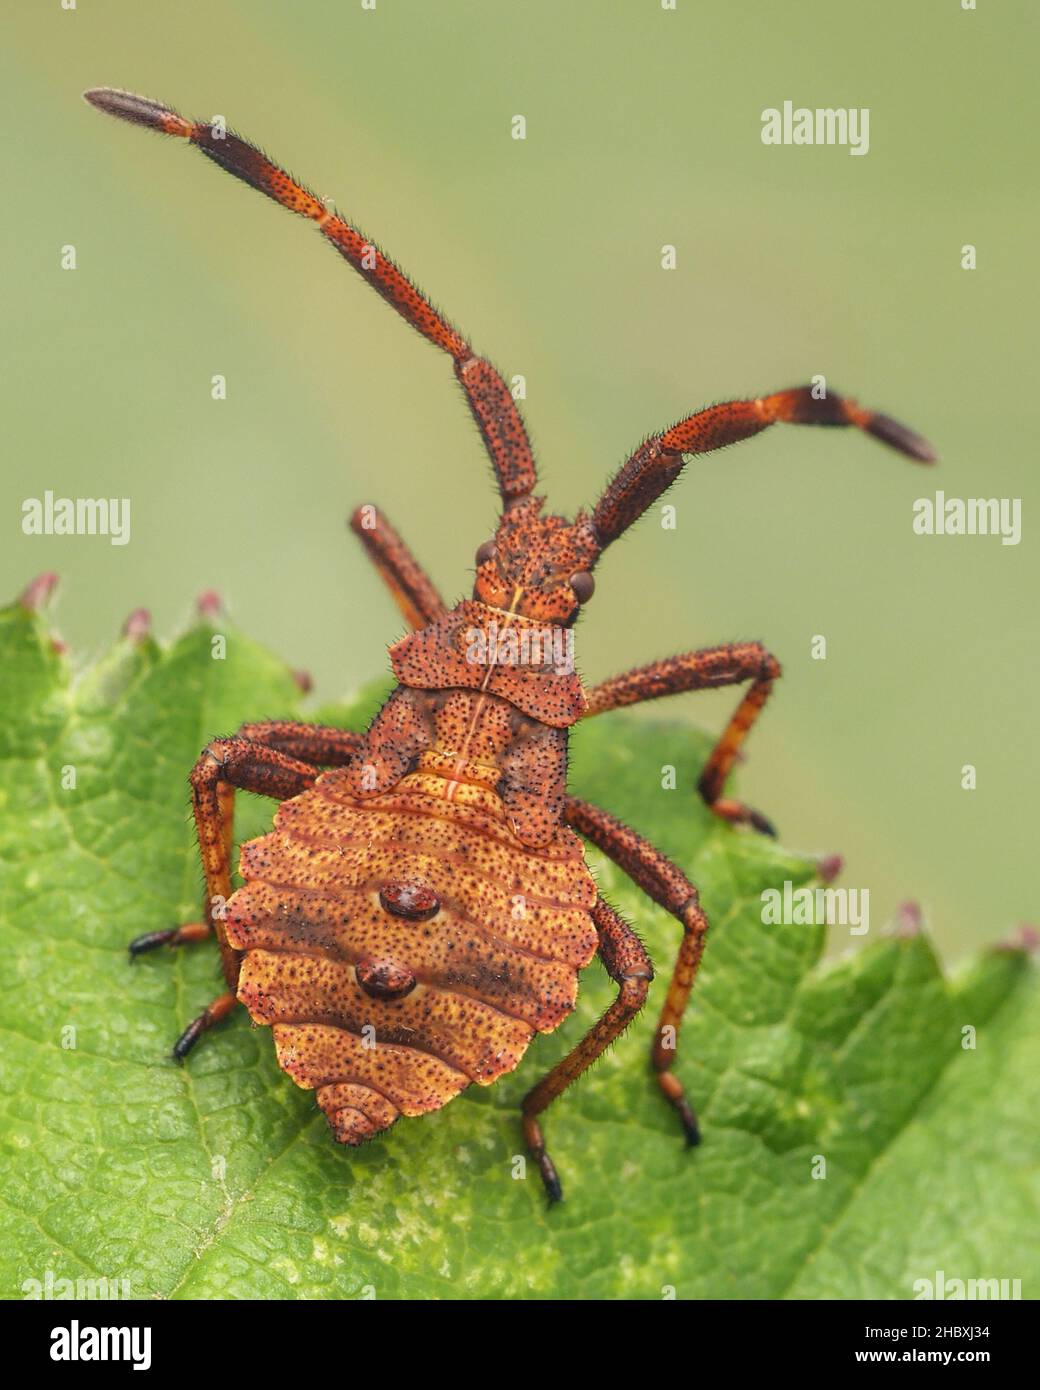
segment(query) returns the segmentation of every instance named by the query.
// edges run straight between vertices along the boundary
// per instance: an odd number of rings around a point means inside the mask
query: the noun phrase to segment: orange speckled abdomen
[[[435,772],[443,760],[431,753],[391,791],[361,799],[348,790],[343,770],[327,771],[311,789],[279,807],[273,832],[242,846],[240,869],[246,884],[229,899],[226,927],[229,943],[244,952],[237,994],[256,1022],[272,1025],[279,1064],[302,1087],[313,1088],[338,1141],[360,1144],[398,1119],[438,1109],[472,1082],[488,1085],[517,1066],[535,1032],[552,1032],[575,1006],[579,970],[591,962],[598,936],[589,912],[597,894],[576,834],[563,827],[547,847],[532,850],[516,839],[487,773],[470,765],[459,781]]]

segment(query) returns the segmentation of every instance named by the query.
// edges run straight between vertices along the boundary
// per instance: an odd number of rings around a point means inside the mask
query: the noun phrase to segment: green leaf
[[[514,1178],[520,1097],[607,1005],[613,992],[598,963],[586,973],[579,1009],[558,1034],[536,1040],[518,1072],[353,1151],[333,1145],[312,1100],[276,1068],[270,1036],[239,1011],[179,1067],[168,1059],[171,1040],[221,987],[215,951],[206,946],[127,963],[125,944],[135,934],[198,917],[201,881],[192,835],[186,777],[203,743],[251,718],[294,715],[300,693],[282,665],[217,618],[200,622],[167,649],[129,637],[76,679],[40,617],[16,606],[0,614],[0,803],[3,1167],[0,1183],[0,1297],[24,1297],[27,1279],[127,1279],[133,1297],[488,1298],[911,1297],[920,1278],[1020,1278],[1025,1296],[1036,1296],[1039,1193],[1033,1124],[1040,1107],[1040,1033],[1031,970],[1021,950],[991,949],[946,980],[922,934],[894,935],[822,966],[823,928],[762,924],[763,889],[813,883],[814,862],[715,823],[693,788],[709,740],[687,727],[618,714],[591,721],[574,737],[573,786],[646,832],[696,879],[713,925],[703,970],[683,1033],[676,1067],[700,1111],[705,1141],[688,1151],[650,1076],[646,1050],[678,941],[678,927],[596,854],[589,856],[605,892],[642,933],[659,968],[649,1008],[613,1050],[547,1114],[546,1132],[566,1189],[565,1203],[547,1210],[536,1172]],[[240,796],[239,839],[263,832],[271,805]],[[372,691],[331,717],[361,728],[379,696]],[[227,639],[226,657],[214,658],[212,622]],[[661,789],[662,766],[677,768],[678,790]]]

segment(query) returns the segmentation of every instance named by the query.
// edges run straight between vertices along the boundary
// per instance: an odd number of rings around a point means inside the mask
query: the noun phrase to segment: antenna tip
[[[91,105],[114,117],[164,133],[189,138],[194,129],[193,125],[161,103],[124,90],[106,87],[97,87],[84,90],[83,98]]]

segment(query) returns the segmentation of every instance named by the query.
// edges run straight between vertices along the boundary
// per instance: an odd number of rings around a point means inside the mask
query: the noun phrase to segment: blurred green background
[[[712,0],[510,3],[469,0],[328,0],[303,4],[185,0],[176,5],[23,0],[9,9],[3,92],[9,105],[3,254],[7,327],[2,577],[8,595],[44,568],[62,573],[59,626],[79,657],[100,652],[134,605],[150,607],[158,633],[174,631],[203,587],[220,589],[237,623],[313,676],[324,701],[380,672],[400,619],[343,522],[358,501],[382,505],[452,600],[467,589],[474,550],[494,527],[494,498],[481,448],[446,359],[412,333],[308,228],[178,144],[103,118],[79,99],[87,85],[127,86],[206,120],[218,113],[357,220],[506,372],[527,376],[526,416],[553,508],[568,512],[596,497],[607,475],[642,438],[703,404],[801,383],[813,374],[924,432],[941,452],[940,468],[926,472],[852,432],[782,429],[691,464],[673,492],[678,530],[647,520],[600,564],[598,595],[579,631],[578,662],[589,680],[681,649],[758,636],[783,660],[786,675],[752,739],[742,792],[776,819],[790,847],[844,852],[848,887],[869,887],[874,931],[904,896],[919,898],[948,957],[1035,914],[1037,735],[1035,316],[1037,194],[1032,162],[1036,6],[883,0],[873,4]],[[22,536],[21,501],[49,489],[69,496],[131,496],[132,543]],[[1022,497],[1023,543],[913,536],[911,502],[939,488],[952,496]],[[783,104],[871,108],[870,152],[762,146],[760,111]],[[650,712],[722,726],[735,695],[684,696]],[[978,790],[960,790],[962,764],[978,766]],[[978,246],[978,270],[960,269],[960,246]],[[210,400],[213,374],[227,376],[228,400]],[[660,269],[662,244],[677,246],[677,270]],[[527,141],[509,138],[514,114],[527,117]],[[828,638],[826,662],[809,658],[816,633]],[[75,245],[78,269],[59,268],[63,245]]]

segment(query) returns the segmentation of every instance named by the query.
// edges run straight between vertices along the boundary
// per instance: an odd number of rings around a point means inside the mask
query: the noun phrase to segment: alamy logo
[[[29,498],[22,502],[22,530],[25,535],[107,535],[113,545],[125,545],[130,539],[130,498],[77,498],[57,497],[48,489],[41,498]]]
[[[913,1284],[915,1300],[1021,1300],[1021,1279],[976,1278],[965,1280],[948,1278],[942,1270],[937,1270],[933,1279],[918,1279]]]
[[[73,1320],[68,1327],[55,1327],[52,1331],[50,1356],[53,1361],[132,1361],[134,1370],[148,1370],[151,1366],[151,1327],[103,1327],[81,1326],[78,1320]]]
[[[1021,538],[1021,498],[969,498],[947,497],[943,491],[937,491],[933,498],[918,498],[913,504],[913,532],[924,535],[1000,535],[1002,545],[1018,545]]]
[[[481,666],[531,667],[538,670],[550,670],[557,674],[574,672],[573,630],[556,627],[518,629],[510,626],[499,629],[498,624],[493,620],[487,628],[471,627],[466,631],[466,659],[468,663]]]
[[[89,1278],[80,1276],[75,1279],[55,1275],[53,1270],[47,1269],[42,1280],[28,1277],[21,1285],[21,1290],[27,1301],[102,1300],[130,1300],[132,1296],[130,1280],[125,1278],[118,1279],[105,1277]]]
[[[869,153],[869,108],[795,108],[791,100],[785,100],[781,109],[767,108],[761,112],[762,127],[761,138],[763,145],[836,145],[847,146],[851,155],[860,156]]]
[[[761,894],[761,921],[767,925],[809,925],[848,926],[850,934],[859,935],[869,931],[869,888],[863,890],[828,887],[805,887],[795,888],[791,881],[784,881],[782,893],[779,889],[764,889]]]

